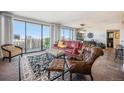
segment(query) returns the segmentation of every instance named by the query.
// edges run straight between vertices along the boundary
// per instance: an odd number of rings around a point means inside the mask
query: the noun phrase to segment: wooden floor
[[[115,56],[114,57],[115,52],[114,50],[110,48],[111,49],[108,49],[104,50],[104,56],[101,57],[97,59],[93,65],[92,70],[92,74],[94,78],[94,80],[102,80],[106,81],[111,80],[109,81],[113,80],[115,81],[124,80],[124,64],[123,66],[124,62],[123,60],[119,60],[119,59],[114,60]]]
[[[94,80],[99,81],[110,81],[114,80],[114,81],[118,80],[116,81],[120,80],[124,80],[124,68],[123,64],[124,62],[119,60],[116,60],[115,62],[114,57],[114,50],[112,49],[105,49],[104,52],[104,56],[102,56],[96,60],[94,64],[93,65],[92,70],[92,74],[94,78]],[[3,81],[18,81],[19,78],[17,77],[19,76],[18,73],[18,57],[15,58],[11,60],[13,61],[10,63],[9,64],[8,60],[4,61],[0,60],[0,80]],[[74,80],[80,80],[84,81],[85,80],[90,80],[89,76],[88,79],[85,78],[84,80],[84,76],[80,75],[76,76],[75,74],[74,76]]]
[[[7,61],[9,60],[2,61],[1,59],[0,62],[0,81],[18,81],[19,80],[19,76],[18,78],[19,74],[18,71],[19,73],[18,68],[18,57],[14,58],[13,58],[11,63],[9,62]]]

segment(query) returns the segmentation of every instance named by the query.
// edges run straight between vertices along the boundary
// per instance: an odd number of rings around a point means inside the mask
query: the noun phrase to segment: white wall
[[[1,46],[2,40],[2,16],[0,14],[0,46]],[[0,59],[2,55],[1,51],[1,47],[0,48]]]
[[[120,44],[124,46],[124,26],[123,24],[120,32]]]
[[[107,43],[106,38],[107,38],[106,31],[109,30],[120,30],[120,44],[123,44],[124,46],[124,25],[123,25],[120,23],[114,23],[110,24],[105,24],[107,25],[103,24],[94,24],[94,26],[89,28],[87,28],[87,30],[85,34],[85,40],[92,40],[88,38],[87,35],[90,31],[92,34],[93,32],[94,36],[92,39],[96,40],[96,41],[105,43],[106,44]]]
[[[84,40],[86,40],[91,41],[89,40],[93,39],[98,42],[106,43],[106,33],[105,29],[101,28],[102,29],[98,28],[88,28],[90,29],[86,29],[88,30],[86,31]],[[90,33],[90,32],[94,34],[93,38],[91,38],[91,39],[87,37],[88,33]]]
[[[2,25],[2,16],[0,14],[0,46],[1,44],[1,37],[2,31],[1,33],[2,27],[1,29]]]

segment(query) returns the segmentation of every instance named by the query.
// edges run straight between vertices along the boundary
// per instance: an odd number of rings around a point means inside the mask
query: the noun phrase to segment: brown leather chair
[[[93,79],[91,72],[91,69],[92,65],[94,62],[98,57],[103,55],[104,53],[102,49],[100,48],[95,48],[97,47],[91,48],[86,47],[86,48],[83,49],[82,55],[80,55],[80,59],[78,55],[78,57],[74,56],[76,57],[70,57],[69,62],[68,60],[67,64],[69,68],[70,74],[70,80],[72,80],[72,73],[75,73],[86,74],[90,75],[92,81]]]
[[[21,55],[22,57],[22,48],[18,46],[16,46],[12,44],[5,44],[1,46],[3,56],[3,60],[6,58],[10,59],[9,60],[9,62],[11,62],[11,58],[15,57],[16,56]]]

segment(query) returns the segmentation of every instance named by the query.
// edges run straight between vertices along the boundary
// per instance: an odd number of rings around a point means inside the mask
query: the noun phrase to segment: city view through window
[[[50,48],[50,26],[46,25],[32,23],[26,22],[15,20],[13,22],[13,36],[14,34],[13,42],[14,44],[23,48],[23,52],[27,52],[38,51],[45,49]]]
[[[73,38],[73,33],[72,29],[68,28],[61,28],[60,31],[60,36],[61,40],[72,40]]]

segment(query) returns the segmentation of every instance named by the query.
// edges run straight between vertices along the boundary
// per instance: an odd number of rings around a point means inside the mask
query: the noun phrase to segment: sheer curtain
[[[8,14],[2,13],[0,14],[0,46],[4,44],[12,43],[12,16]],[[0,58],[2,55],[1,51],[0,51]],[[0,50],[2,50],[0,49]]]
[[[10,16],[4,16],[4,44],[12,43],[12,17]]]

